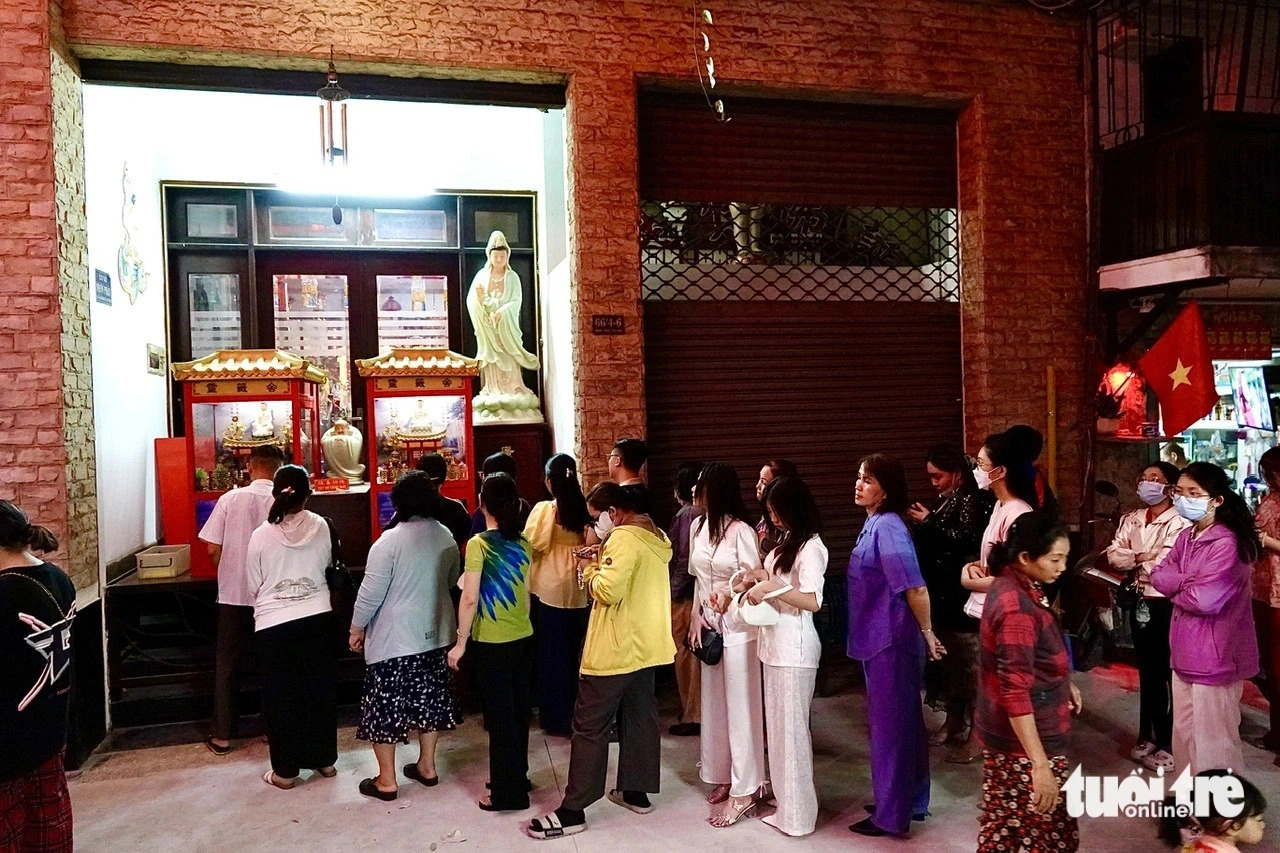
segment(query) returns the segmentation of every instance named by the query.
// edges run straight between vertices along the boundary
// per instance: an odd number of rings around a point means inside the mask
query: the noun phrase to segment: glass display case
[[[448,478],[441,488],[443,495],[463,501],[470,509],[474,506],[473,473],[475,469],[472,426],[472,392],[479,365],[473,360],[445,349],[397,348],[379,357],[357,361],[358,373],[366,379],[369,410],[367,448],[374,539],[391,519],[390,489],[402,474],[415,468],[419,458],[434,451],[442,454],[448,467]]]
[[[179,507],[165,506],[164,512],[185,512],[194,515],[196,532],[204,525],[219,497],[229,490],[248,484],[248,459],[256,448],[271,445],[280,448],[288,462],[301,465],[314,475],[324,474],[318,444],[320,387],[327,377],[323,368],[292,353],[272,350],[221,350],[194,361],[172,364],[173,377],[184,384],[187,500]],[[191,556],[193,577],[213,577],[216,573],[203,548],[193,548]],[[164,520],[166,530],[189,529],[189,520]]]

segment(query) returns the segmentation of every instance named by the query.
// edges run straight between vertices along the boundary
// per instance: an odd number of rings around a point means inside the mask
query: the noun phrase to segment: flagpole
[[[1057,433],[1056,410],[1056,378],[1054,366],[1047,366],[1047,428],[1046,433],[1047,457],[1047,476],[1049,485],[1052,490],[1057,491]]]

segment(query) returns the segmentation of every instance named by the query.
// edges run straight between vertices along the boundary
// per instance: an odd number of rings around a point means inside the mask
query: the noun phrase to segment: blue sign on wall
[[[102,270],[94,269],[95,298],[97,302],[109,306],[112,304],[111,276]]]

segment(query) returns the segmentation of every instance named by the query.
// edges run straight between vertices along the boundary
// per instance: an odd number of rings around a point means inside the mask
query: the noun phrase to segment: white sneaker
[[[1144,759],[1156,751],[1156,745],[1151,742],[1145,741],[1137,744],[1129,753],[1131,759],[1139,764],[1144,763]]]
[[[1168,752],[1164,750],[1156,750],[1144,757],[1141,762],[1149,771],[1156,772],[1163,769],[1166,772],[1172,771],[1174,767],[1174,760],[1172,755]]]

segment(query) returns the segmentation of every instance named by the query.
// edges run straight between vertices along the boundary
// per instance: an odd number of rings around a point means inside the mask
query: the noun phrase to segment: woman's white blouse
[[[820,639],[815,627],[812,612],[796,608],[774,597],[767,602],[780,612],[778,624],[759,628],[758,656],[763,664],[779,667],[818,668],[821,650]],[[828,564],[828,550],[820,537],[814,536],[801,547],[790,573],[777,572],[776,564],[780,551],[775,548],[765,560],[765,567],[775,580],[788,584],[800,592],[815,594],[820,609],[823,601],[823,587]]]
[[[729,522],[718,544],[712,542],[709,528],[704,516],[694,522],[690,547],[689,572],[696,577],[695,606],[702,606],[705,618],[720,628],[726,646],[743,645],[756,639],[756,629],[730,620],[715,621],[715,616],[708,604],[712,594],[731,595],[730,580],[736,573],[756,570],[762,568],[757,533],[751,525],[736,519]]]

